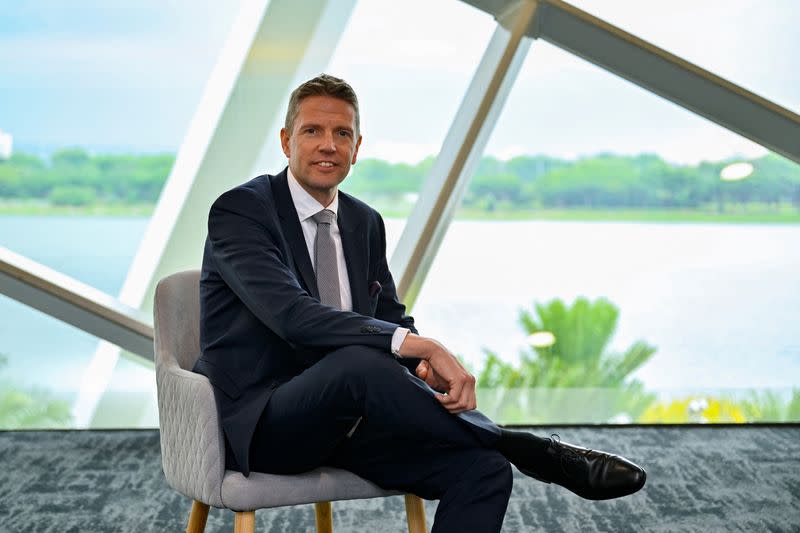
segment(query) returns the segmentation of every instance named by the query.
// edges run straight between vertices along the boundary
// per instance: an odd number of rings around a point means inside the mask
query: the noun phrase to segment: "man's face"
[[[301,101],[291,132],[283,128],[281,132],[281,143],[292,173],[303,188],[322,204],[326,206],[332,201],[338,186],[348,174],[351,165],[355,163],[362,136],[355,134],[355,111],[352,105],[342,99],[322,95],[307,97]]]

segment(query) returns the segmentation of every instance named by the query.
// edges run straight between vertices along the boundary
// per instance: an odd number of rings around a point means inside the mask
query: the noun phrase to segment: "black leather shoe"
[[[544,482],[557,484],[584,498],[592,500],[603,500],[617,498],[635,493],[644,486],[646,479],[646,472],[639,466],[622,457],[561,442],[558,435],[551,435],[546,452],[546,459],[540,459],[527,464],[519,464],[527,461],[513,462],[522,473]]]

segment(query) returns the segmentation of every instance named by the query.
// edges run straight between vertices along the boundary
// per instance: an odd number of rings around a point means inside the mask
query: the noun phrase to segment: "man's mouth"
[[[322,161],[315,163],[315,164],[324,168],[329,168],[335,166],[335,163],[327,161]]]

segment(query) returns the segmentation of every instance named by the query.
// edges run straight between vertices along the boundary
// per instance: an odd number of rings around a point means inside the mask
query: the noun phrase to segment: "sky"
[[[45,153],[64,146],[83,146],[93,151],[173,152],[178,150],[241,3],[249,0],[140,0],[126,3],[91,0],[13,0],[5,2],[0,20],[0,129],[14,136],[15,149]],[[457,0],[358,0],[326,71],[349,80],[360,96],[364,141],[360,155],[412,163],[437,152],[496,25],[490,16]],[[486,153],[503,159],[523,154],[542,154],[571,158],[603,152],[630,154],[650,152],[679,163],[763,155],[765,149],[545,42],[534,41],[487,145]],[[800,108],[800,13],[794,0],[677,1],[660,3],[624,0],[575,0],[577,6],[797,112]]]

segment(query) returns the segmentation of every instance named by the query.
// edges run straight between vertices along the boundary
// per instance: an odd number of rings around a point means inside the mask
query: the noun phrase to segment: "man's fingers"
[[[474,398],[463,405],[458,403],[452,403],[452,399],[448,395],[436,394],[435,397],[450,413],[455,414],[472,410],[477,408],[476,402]]]
[[[446,391],[447,395],[436,395],[437,400],[451,413],[458,413],[476,408],[475,391],[476,378],[469,374],[452,354],[444,349],[437,353],[438,357],[431,357],[424,368],[425,376],[424,380],[434,389]],[[422,361],[417,369],[418,375],[422,369]]]
[[[460,381],[456,381],[448,392],[448,401],[447,403],[450,408],[458,409],[460,405],[461,399],[464,383]]]
[[[474,376],[470,374],[467,381],[465,398],[466,402],[466,410],[474,410],[477,406],[476,394],[475,390],[476,384],[476,380]]]
[[[422,379],[429,386],[433,389],[439,391],[444,391],[448,388],[441,378],[430,366],[427,362],[423,361],[417,367],[415,371],[418,378]]]
[[[439,398],[440,402],[445,406],[448,411],[455,414],[476,409],[477,405],[475,390],[475,378],[468,374],[463,383],[456,383],[448,394]]]
[[[457,414],[460,410],[457,405],[453,403],[453,399],[450,395],[436,394],[435,396],[438,401],[452,414]]]

